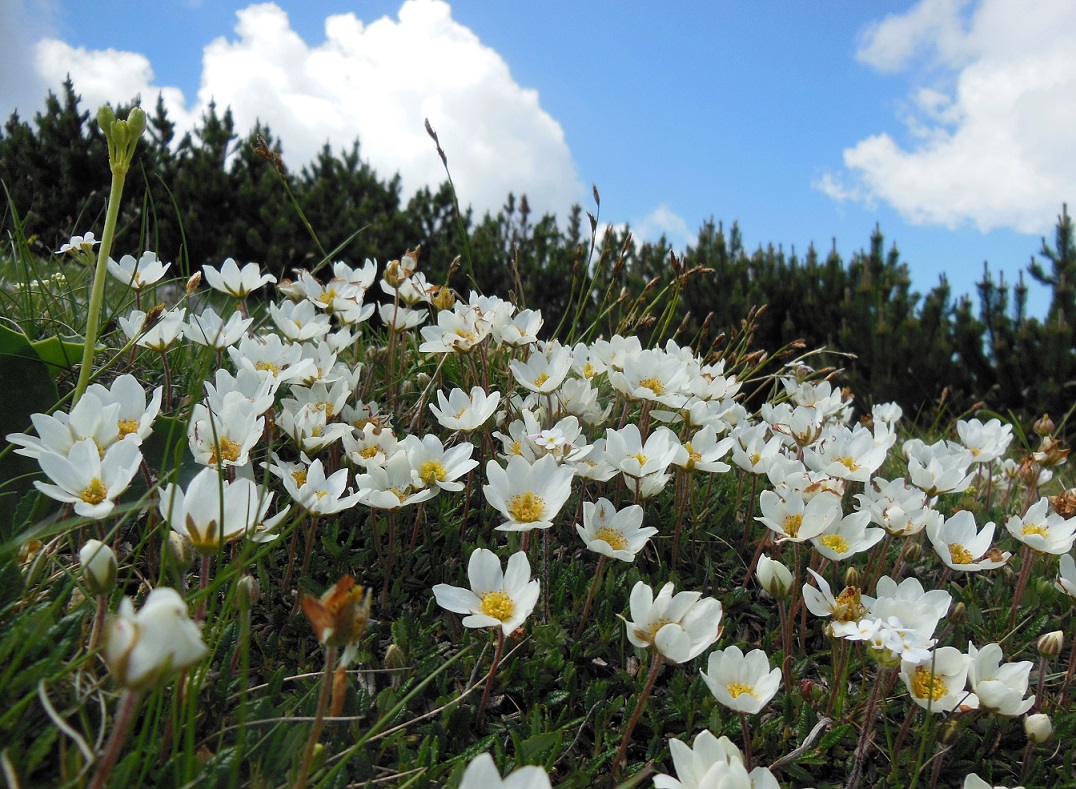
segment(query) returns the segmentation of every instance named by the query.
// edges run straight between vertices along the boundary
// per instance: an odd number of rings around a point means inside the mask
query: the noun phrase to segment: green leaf
[[[72,368],[81,362],[85,347],[85,339],[76,335],[66,337],[54,336],[34,341],[30,343],[40,359],[48,365],[50,372],[54,377]],[[99,345],[96,350],[103,350],[104,346]]]
[[[0,410],[0,436],[27,431],[31,426],[31,414],[48,412],[59,400],[52,374],[24,334],[0,325],[0,381],[4,381],[5,391],[4,408]],[[0,455],[0,542],[7,542],[16,533],[13,522],[18,503],[31,488],[31,477],[39,471],[35,460],[15,454],[10,448]]]

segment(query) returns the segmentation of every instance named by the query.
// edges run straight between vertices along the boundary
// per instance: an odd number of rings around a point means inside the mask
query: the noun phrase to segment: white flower
[[[1071,597],[1076,599],[1076,559],[1070,554],[1065,554],[1060,557],[1059,566],[1059,574],[1055,584],[1058,590]]]
[[[118,263],[109,257],[106,262],[107,269],[114,277],[125,284],[129,284],[134,290],[141,290],[159,281],[164,276],[171,263],[162,263],[154,252],[145,251],[137,261],[132,255],[123,255]]]
[[[392,510],[425,501],[433,497],[440,490],[435,486],[426,487],[409,461],[407,452],[399,448],[384,464],[371,464],[367,466],[367,473],[358,475],[355,481],[360,504],[374,508]]]
[[[287,301],[269,304],[270,315],[274,323],[283,335],[292,342],[300,342],[322,337],[332,329],[329,316],[317,311],[313,303],[305,299],[298,302]]]
[[[1068,554],[1072,549],[1076,536],[1076,518],[1066,519],[1055,513],[1046,514],[1050,501],[1045,496],[1028,509],[1024,516],[1014,515],[1006,522],[1006,528],[1013,537],[1038,552],[1056,555]]]
[[[576,530],[585,543],[588,549],[608,557],[631,562],[646,544],[650,537],[657,533],[658,529],[652,527],[642,528],[643,510],[639,505],[632,505],[617,511],[609,500],[601,498],[596,502],[583,502],[583,525],[576,524]]]
[[[170,671],[178,671],[196,664],[207,652],[198,627],[190,620],[186,603],[174,589],[160,587],[150,592],[140,610],[136,613],[130,598],[124,597],[117,613],[109,625],[104,651],[104,657],[110,671],[120,684],[128,688],[141,689],[153,684]]]
[[[994,522],[989,522],[978,532],[973,514],[966,510],[962,510],[938,525],[936,521],[927,527],[927,534],[935,550],[944,563],[952,569],[966,572],[993,569],[1002,565],[1010,558],[1011,554],[991,551],[991,542],[995,528]]]
[[[254,320],[250,318],[244,319],[239,312],[233,312],[226,321],[221,318],[212,307],[207,307],[200,315],[191,314],[185,326],[185,334],[188,339],[196,344],[209,346],[215,350],[219,351],[238,342],[243,336]]]
[[[120,316],[118,320],[120,327],[129,340],[137,338],[136,345],[147,348],[158,353],[162,353],[172,346],[180,336],[184,335],[186,308],[178,308],[164,312],[153,326],[142,334],[146,313],[140,310],[134,310],[126,317]]]
[[[760,508],[763,514],[755,518],[778,535],[778,541],[802,542],[821,535],[829,529],[832,524],[842,516],[840,497],[828,492],[821,492],[806,502],[802,493],[790,490],[782,491],[783,496],[773,491],[767,490],[760,493]]]
[[[982,463],[991,462],[1004,454],[1012,440],[1012,425],[1004,424],[994,417],[984,424],[979,419],[963,420],[958,421],[956,427],[963,446],[971,452],[975,462]]]
[[[930,660],[919,662],[902,661],[900,676],[913,699],[918,705],[931,712],[948,712],[958,708],[973,709],[978,707],[978,699],[965,689],[970,661],[968,657],[955,648],[946,646],[935,649]]]
[[[206,264],[202,268],[206,282],[210,287],[239,299],[244,299],[253,291],[268,283],[276,283],[276,277],[270,274],[261,274],[259,264],[250,261],[240,269],[236,262],[233,258],[227,258],[218,270]]]
[[[514,359],[510,360],[510,367],[516,382],[528,390],[541,394],[549,394],[560,387],[571,367],[572,359],[571,348],[557,345],[548,347],[546,352],[535,351],[524,361]]]
[[[133,441],[117,441],[102,455],[93,439],[87,438],[75,442],[66,456],[50,452],[43,453],[37,458],[41,468],[54,484],[34,481],[36,488],[51,498],[74,505],[74,511],[79,515],[97,520],[106,517],[113,509],[115,499],[127,489],[142,460],[138,444]]]
[[[735,711],[751,714],[759,713],[776,693],[781,681],[781,672],[779,668],[770,669],[768,658],[760,648],[745,655],[736,645],[711,653],[708,660],[708,671],[700,672],[710,691],[721,704]]]
[[[359,500],[359,493],[343,494],[347,483],[347,469],[340,469],[326,478],[321,460],[316,458],[304,471],[281,475],[284,486],[295,502],[308,511],[316,515],[332,514],[355,506]]]
[[[748,773],[744,765],[742,753],[727,737],[716,738],[708,729],[698,733],[691,746],[676,738],[668,740],[677,778],[663,774],[655,775],[653,786],[657,789],[760,789],[779,789],[780,785],[768,768],[758,767]]]
[[[468,442],[458,444],[446,450],[439,439],[433,435],[425,435],[421,439],[417,436],[407,436],[400,444],[400,448],[406,451],[408,462],[421,484],[431,489],[436,493],[438,489],[453,492],[463,490],[464,484],[457,480],[478,466],[478,461],[472,458],[474,446]]]
[[[540,766],[526,766],[518,768],[502,780],[491,756],[486,752],[475,757],[468,765],[462,777],[458,789],[550,789],[551,785],[549,777]]]
[[[787,597],[794,579],[791,570],[781,562],[769,558],[766,554],[762,554],[759,558],[756,570],[756,577],[760,585],[774,598],[781,599]]]
[[[1025,718],[1025,732],[1029,740],[1037,744],[1043,743],[1049,740],[1053,733],[1052,721],[1048,715],[1043,713],[1039,713],[1030,715]]]
[[[152,424],[159,413],[163,391],[161,387],[156,388],[148,402],[145,391],[134,375],[124,374],[115,379],[110,388],[97,384],[92,384],[86,391],[96,396],[104,407],[114,403],[119,405],[116,416],[118,433],[121,439],[130,437],[138,443],[148,438],[152,431]]]
[[[470,590],[445,584],[437,584],[433,588],[436,601],[442,607],[455,613],[467,614],[462,621],[464,627],[479,628],[501,626],[504,635],[509,635],[523,623],[535,607],[540,591],[540,581],[530,579],[530,567],[526,554],[520,551],[510,556],[504,574],[496,554],[486,549],[479,548],[472,553],[468,563],[468,575]]]
[[[487,502],[504,515],[505,523],[495,528],[502,531],[524,531],[536,528],[551,528],[552,522],[570,495],[573,470],[566,466],[559,466],[552,456],[546,455],[531,464],[521,457],[515,456],[509,459],[506,469],[492,460],[487,463],[486,472],[489,483],[482,488]]]
[[[811,541],[817,551],[830,560],[840,561],[854,554],[868,550],[885,537],[885,531],[879,528],[867,528],[871,514],[865,510],[846,515],[842,519],[834,521],[821,535],[814,537]]]
[[[251,401],[241,393],[233,391],[224,395],[222,408],[218,411],[214,411],[201,402],[194,406],[188,431],[188,443],[196,462],[211,466],[222,465],[245,466],[249,461],[249,452],[261,438],[264,426],[264,418],[258,416]]]
[[[82,569],[83,577],[91,592],[96,595],[108,594],[115,585],[117,572],[117,561],[114,553],[109,546],[96,539],[88,539],[80,550],[79,555],[79,563]]]
[[[455,388],[450,391],[447,398],[441,390],[436,391],[438,405],[430,404],[430,409],[444,428],[469,433],[484,425],[495,412],[500,402],[501,394],[497,391],[487,394],[483,387],[475,386],[471,390],[469,395],[459,388]]]
[[[674,460],[682,447],[675,433],[663,426],[655,429],[644,442],[637,425],[630,423],[618,430],[607,429],[605,449],[606,459],[626,476],[634,480],[656,474],[662,474]]]
[[[992,643],[979,650],[969,641],[968,652],[970,661],[968,679],[972,689],[978,697],[982,708],[1007,716],[1022,715],[1032,707],[1035,700],[1034,696],[1023,698],[1027,692],[1032,662],[1023,661],[1001,665],[1003,654],[1000,645]]]
[[[76,257],[82,254],[92,252],[93,246],[99,244],[101,240],[95,239],[93,232],[88,232],[84,235],[74,235],[57,250],[57,254],[63,254],[68,253]]]
[[[216,468],[205,468],[195,476],[185,491],[175,485],[169,484],[162,489],[159,504],[160,513],[173,530],[189,539],[196,550],[202,553],[216,553],[220,545],[242,537],[252,530],[262,511],[259,492],[254,482],[245,478],[239,478],[232,482],[222,478]]]
[[[624,620],[628,639],[635,647],[652,648],[660,655],[671,662],[680,663],[693,659],[716,641],[721,631],[720,623],[723,612],[720,602],[712,598],[702,598],[702,593],[685,591],[673,595],[673,583],[665,583],[655,599],[651,587],[639,580],[634,586],[629,599],[631,620]]]

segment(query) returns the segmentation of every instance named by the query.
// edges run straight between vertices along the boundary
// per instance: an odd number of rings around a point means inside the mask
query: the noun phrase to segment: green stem
[[[87,322],[83,355],[78,379],[72,400],[72,406],[76,404],[88,386],[92,370],[94,353],[97,341],[101,310],[104,298],[104,290],[107,277],[107,261],[111,252],[127,168],[113,164],[112,169],[112,179],[104,227],[93,282]]]

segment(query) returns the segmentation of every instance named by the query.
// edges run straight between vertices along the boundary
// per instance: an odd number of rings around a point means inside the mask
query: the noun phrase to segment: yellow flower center
[[[99,478],[94,477],[90,482],[88,486],[79,494],[79,498],[86,503],[94,505],[100,503],[106,499],[107,495],[107,489]]]
[[[429,460],[422,463],[420,469],[420,479],[429,487],[433,487],[437,482],[444,481],[447,471],[441,462],[436,460]]]
[[[510,453],[514,455],[522,455],[522,450],[520,441],[514,441],[510,448]]]
[[[542,386],[549,378],[549,374],[543,372],[534,379],[534,385],[538,387]]]
[[[363,459],[368,460],[374,457],[379,453],[379,449],[375,444],[370,446],[366,447],[359,451],[359,454]]]
[[[329,493],[327,490],[317,490],[314,494],[317,499],[320,500]]]
[[[962,545],[958,543],[953,543],[948,545],[951,557],[954,564],[973,564],[975,560],[968,550]]]
[[[933,701],[937,701],[947,695],[949,691],[941,677],[932,673],[929,669],[922,666],[917,666],[911,681],[912,692],[917,698],[924,699],[929,698]]]
[[[839,554],[847,553],[849,549],[847,541],[842,537],[838,535],[826,535],[821,538],[822,544]]]
[[[756,452],[749,456],[749,462],[752,467],[758,464],[761,459],[761,454]]]
[[[292,472],[291,475],[295,482],[297,487],[301,487],[306,483],[307,475],[306,470],[301,469]]]
[[[726,685],[726,688],[732,697],[736,698],[743,694],[747,694],[752,696],[756,695],[752,685],[734,682]]]
[[[1043,526],[1034,524],[1024,525],[1022,532],[1024,536],[1035,534],[1048,539],[1048,528]]]
[[[860,466],[851,456],[837,457],[837,461],[846,467],[851,472],[855,472],[859,470]]]
[[[278,376],[281,370],[281,366],[263,361],[255,363],[255,369],[261,371],[268,371],[272,373],[274,377]]]
[[[701,453],[696,451],[691,443],[687,441],[684,445],[685,450],[688,452],[689,458],[685,467],[689,470],[693,470],[697,463],[701,461]]]
[[[129,419],[122,419],[118,421],[119,435],[121,438],[127,435],[137,432],[140,425],[139,420]]]
[[[835,621],[842,622],[857,621],[866,612],[861,602],[861,593],[857,587],[848,586],[835,598],[835,605],[832,613]]]
[[[334,415],[334,407],[332,403],[328,402],[318,402],[317,407],[325,413],[327,421],[332,419]]]
[[[797,537],[802,523],[803,518],[803,514],[787,515],[784,521],[784,531],[788,536],[793,538]]]
[[[628,542],[621,532],[615,529],[608,527],[602,527],[595,533],[595,537],[599,540],[605,541],[613,550],[625,550],[628,546]]]
[[[584,365],[583,369],[583,373],[585,378],[590,379],[594,374],[594,370],[593,365],[588,360]]]
[[[241,448],[238,443],[226,437],[221,437],[219,441],[220,445],[220,453],[223,459],[230,462],[236,462],[241,453]]]
[[[477,339],[477,335],[475,333],[467,331],[461,329],[457,329],[453,332],[461,338],[473,343]]]
[[[402,488],[394,487],[389,489],[392,493],[396,495],[397,499],[401,502],[405,500],[410,493],[410,488]]]
[[[647,456],[642,453],[639,453],[632,456],[635,460],[639,463],[640,467],[645,466],[648,460]]]
[[[482,597],[480,608],[481,613],[499,620],[503,622],[511,617],[514,611],[514,602],[506,593],[497,591],[488,593]]]
[[[639,386],[643,388],[648,389],[654,393],[654,395],[659,396],[663,394],[665,390],[663,384],[655,378],[647,378],[639,381]]]
[[[530,491],[511,497],[507,505],[509,514],[514,521],[521,523],[529,523],[541,520],[545,510],[544,499]]]

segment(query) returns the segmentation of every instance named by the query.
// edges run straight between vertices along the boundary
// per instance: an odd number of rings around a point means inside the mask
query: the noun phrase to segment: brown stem
[[[492,663],[486,681],[486,685],[478,708],[477,717],[477,721],[481,724],[491,692],[493,681],[501,659],[503,651],[505,637],[502,628],[498,626],[496,633],[496,645]]]
[[[125,689],[121,697],[118,715],[99,765],[89,789],[102,789],[115,765],[131,725],[140,695],[138,691],[130,689]]]
[[[336,660],[336,647],[327,647],[325,665],[314,722],[301,765],[299,775],[295,784],[296,789],[302,789],[306,787],[310,768],[312,764],[315,751],[324,723],[324,717],[332,684],[333,671]]]
[[[582,635],[601,574],[608,557],[604,555],[600,555],[597,567],[585,601],[584,608],[574,636],[577,640]]]
[[[1010,630],[1014,627],[1021,597],[1029,580],[1031,567],[1034,558],[1031,547],[1025,545],[1022,552],[1022,563],[1020,573],[1014,593],[1013,601],[1006,629]]]
[[[635,709],[626,727],[622,741],[613,764],[613,771],[614,779],[619,778],[622,762],[624,761],[632,733],[640,718],[646,701],[653,688],[663,661],[662,655],[654,651],[651,665],[646,682]]]

